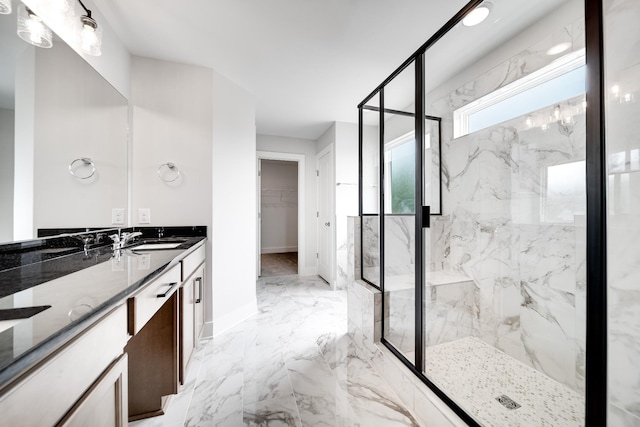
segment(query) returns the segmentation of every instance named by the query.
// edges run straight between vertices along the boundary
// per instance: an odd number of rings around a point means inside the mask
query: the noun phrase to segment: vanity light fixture
[[[12,10],[11,0],[0,0],[0,14],[11,14]]]
[[[477,7],[466,15],[462,20],[462,24],[468,27],[471,27],[479,24],[485,20],[489,15],[492,8],[492,4],[488,2],[484,2]]]
[[[80,34],[82,51],[87,54],[93,56],[101,56],[102,28],[98,26],[97,22],[91,17],[91,10],[87,9],[81,0],[78,1],[84,10],[86,14],[81,16],[80,19],[82,25],[82,29]]]
[[[34,12],[26,6],[23,5],[18,8],[18,15],[17,34],[25,41],[35,46],[43,48],[50,48],[52,45],[52,32]]]

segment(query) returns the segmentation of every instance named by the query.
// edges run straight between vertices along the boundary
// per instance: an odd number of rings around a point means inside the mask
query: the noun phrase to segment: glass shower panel
[[[414,96],[415,67],[412,63],[384,88],[384,168],[383,173],[384,211],[384,309],[383,336],[410,361],[415,362],[415,203],[416,149]]]
[[[375,286],[380,287],[380,241],[379,228],[380,220],[379,216],[380,208],[380,153],[380,97],[377,95],[368,101],[363,109],[362,136],[362,245],[362,278]]]
[[[584,425],[584,398],[586,247],[585,139],[584,48],[584,12],[581,0],[560,0],[541,3],[522,0],[493,0],[489,18],[477,26],[458,25],[425,52],[426,114],[440,120],[442,176],[442,216],[431,216],[431,228],[424,234],[425,270],[424,295],[424,374],[481,425]],[[541,101],[541,89],[577,75],[578,94],[547,93]],[[469,126],[470,119],[482,115],[491,117],[477,130]],[[518,116],[498,110],[510,109],[517,95]],[[425,169],[425,191],[434,173]],[[425,118],[427,132],[433,122]]]
[[[608,426],[640,426],[640,366],[637,362],[640,358],[640,263],[640,124],[638,120],[640,116],[640,27],[636,24],[640,13],[640,3],[635,0],[604,0],[604,40],[606,88],[605,103],[607,157],[608,161],[608,216],[607,220],[608,258],[608,390],[603,396],[608,396]]]

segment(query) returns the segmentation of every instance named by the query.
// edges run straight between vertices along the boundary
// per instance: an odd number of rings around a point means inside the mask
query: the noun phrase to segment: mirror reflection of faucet
[[[131,240],[135,239],[137,237],[142,236],[142,232],[138,231],[135,232],[129,233],[125,232],[120,234],[122,235],[121,236],[120,241],[121,245],[120,247],[122,248],[127,245],[127,243]]]
[[[142,235],[142,232],[136,231],[138,232],[133,232],[129,233],[127,232],[117,233],[109,236],[113,242],[112,249],[113,247],[114,256],[119,259],[121,254],[122,249],[131,241],[137,237]]]

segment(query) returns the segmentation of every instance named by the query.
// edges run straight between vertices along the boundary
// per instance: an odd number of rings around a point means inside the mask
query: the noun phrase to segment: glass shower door
[[[416,299],[415,272],[416,267],[415,252],[416,208],[415,204],[416,160],[415,115],[414,96],[415,67],[411,63],[385,87],[384,94],[383,153],[384,163],[382,183],[384,197],[383,208],[383,274],[384,308],[383,337],[410,362],[415,362]]]

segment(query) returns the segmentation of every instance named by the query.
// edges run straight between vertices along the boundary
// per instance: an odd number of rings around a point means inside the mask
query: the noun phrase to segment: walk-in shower
[[[638,416],[638,369],[626,385],[632,397],[623,397],[610,382],[613,403],[606,400],[606,256],[604,120],[602,30],[599,26],[601,16],[623,19],[620,10],[639,15],[639,7],[629,0],[607,2],[575,0],[492,0],[491,4],[473,1],[360,104],[361,278],[383,291],[382,342],[471,424],[505,426],[525,425],[580,426],[603,425],[609,403],[630,417]],[[615,80],[626,78],[626,95],[616,82],[611,82],[616,108],[630,115],[640,83],[638,56],[639,36],[626,49],[618,46],[610,52],[622,55]],[[625,175],[640,170],[640,141],[637,130],[630,132],[618,163]],[[608,182],[618,194],[617,213],[638,214],[630,198],[630,177],[612,176]],[[460,19],[479,5],[488,7],[489,17],[475,26]],[[638,314],[638,283],[633,292],[628,312]],[[627,361],[639,342],[636,335],[625,347]],[[637,226],[636,217],[623,217],[630,230]]]

